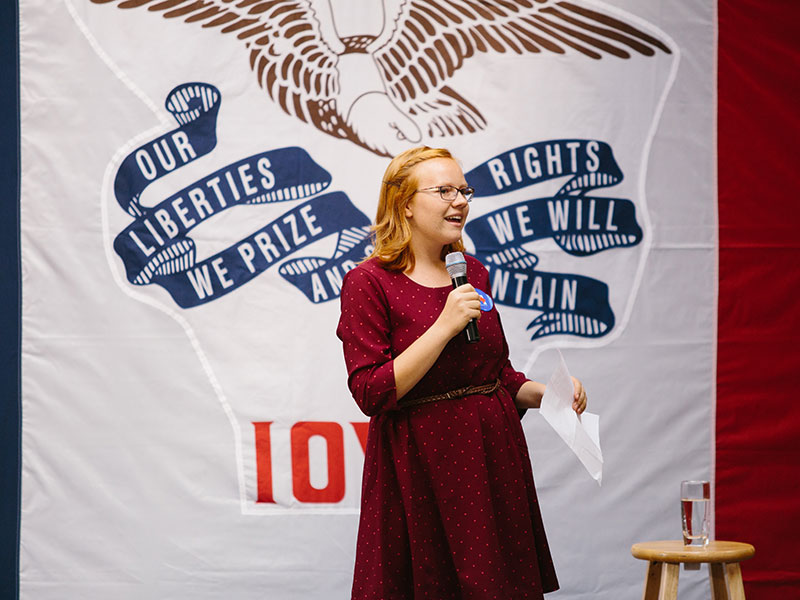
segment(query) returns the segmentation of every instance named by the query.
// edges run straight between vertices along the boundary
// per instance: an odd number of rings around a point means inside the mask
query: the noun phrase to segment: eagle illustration
[[[446,83],[470,56],[480,53],[576,53],[595,60],[607,55],[626,60],[633,52],[646,56],[672,52],[663,42],[626,22],[572,1],[538,0],[89,0],[95,4],[113,4],[122,10],[143,7],[168,19],[176,19],[238,37],[249,52],[249,62],[261,85],[285,112],[336,138],[346,139],[377,154],[389,156],[426,135],[431,138],[459,135],[483,129],[488,123],[477,107]]]

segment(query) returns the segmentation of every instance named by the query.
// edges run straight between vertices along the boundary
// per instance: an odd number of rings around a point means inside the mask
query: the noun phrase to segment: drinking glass
[[[681,507],[683,538],[685,546],[704,546],[708,545],[710,512],[710,485],[708,481],[695,480],[681,481]]]

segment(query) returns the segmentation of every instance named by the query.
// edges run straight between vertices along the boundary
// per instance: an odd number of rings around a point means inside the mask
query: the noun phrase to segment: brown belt
[[[406,408],[423,404],[473,395],[489,395],[499,388],[500,384],[499,379],[492,383],[475,386],[468,386],[440,394],[407,400],[401,399],[398,403],[398,408]]]

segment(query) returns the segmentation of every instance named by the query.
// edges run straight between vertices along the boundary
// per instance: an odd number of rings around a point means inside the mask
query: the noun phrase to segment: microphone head
[[[467,266],[465,258],[462,252],[452,252],[447,254],[445,260],[446,264],[446,268],[452,279],[459,276],[466,276],[467,270]]]

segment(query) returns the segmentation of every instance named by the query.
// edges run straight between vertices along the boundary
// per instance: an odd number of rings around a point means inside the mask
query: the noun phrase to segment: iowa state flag
[[[3,597],[55,598],[347,598],[350,592],[367,421],[350,397],[336,329],[341,278],[367,254],[381,176],[391,155],[418,144],[449,147],[476,191],[464,237],[468,250],[487,265],[515,367],[546,382],[561,352],[589,392],[589,409],[601,416],[602,487],[534,410],[523,419],[544,518],[564,598],[609,600],[640,595],[646,566],[629,555],[633,542],[681,538],[679,481],[702,478],[712,481],[712,537],[754,543],[757,556],[742,566],[748,598],[795,598],[800,586],[791,530],[800,513],[797,482],[800,415],[792,394],[800,366],[795,171],[797,50],[794,5],[732,2],[386,0],[369,2],[246,0],[25,0],[1,9],[3,86],[2,351]],[[708,578],[704,571],[681,574],[681,598],[707,598]]]

